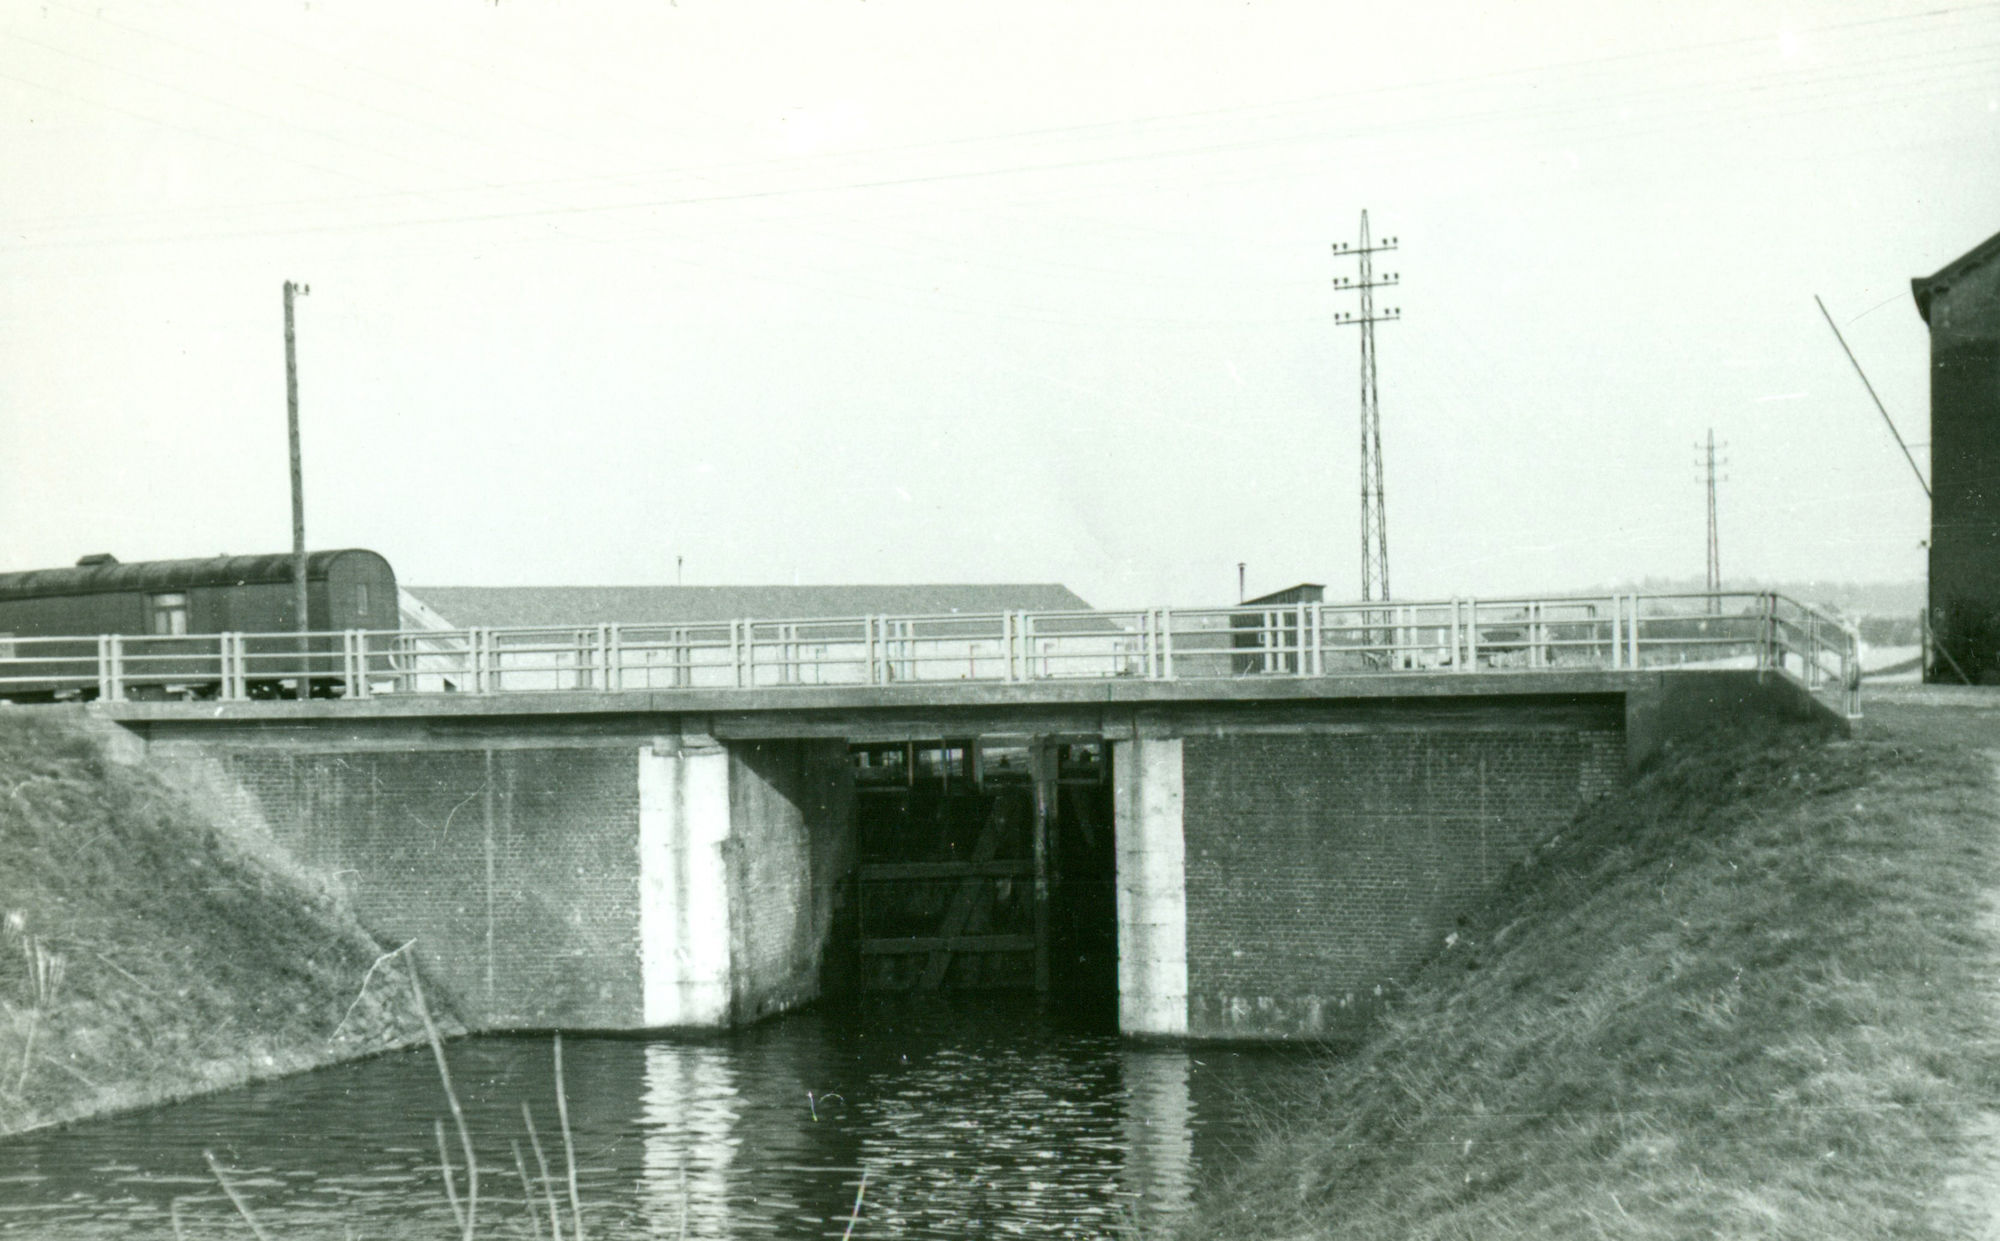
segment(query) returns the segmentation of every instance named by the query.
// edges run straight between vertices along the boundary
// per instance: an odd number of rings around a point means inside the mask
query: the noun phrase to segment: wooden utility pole
[[[309,631],[307,569],[302,480],[302,466],[298,398],[294,312],[294,294],[309,294],[309,287],[286,280],[283,286],[284,328],[290,469],[290,485],[294,563],[293,572],[297,628],[301,635]]]

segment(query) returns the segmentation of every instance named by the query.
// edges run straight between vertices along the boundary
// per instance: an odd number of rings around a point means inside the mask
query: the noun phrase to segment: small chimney
[[[106,552],[86,555],[78,559],[76,563],[77,567],[95,567],[119,563],[115,555]]]

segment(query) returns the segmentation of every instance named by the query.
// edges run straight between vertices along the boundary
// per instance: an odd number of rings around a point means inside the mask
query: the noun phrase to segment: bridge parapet
[[[1858,715],[1858,640],[1850,624],[1775,593],[1703,593],[1264,605],[1241,607],[738,620],[688,625],[621,625],[260,634],[39,636],[0,639],[0,696],[99,699],[403,698],[447,694],[625,694],[662,691],[742,691],[747,694],[812,687],[1309,679],[1506,672],[1526,676],[1608,671],[1741,669],[1781,673],[1850,717]]]

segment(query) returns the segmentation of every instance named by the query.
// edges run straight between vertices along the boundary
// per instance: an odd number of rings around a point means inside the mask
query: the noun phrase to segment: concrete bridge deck
[[[1770,670],[1688,668],[1679,670],[1565,670],[1173,681],[1101,680],[1007,684],[938,682],[887,686],[795,686],[742,690],[655,690],[614,693],[517,692],[500,695],[414,695],[298,701],[116,701],[95,703],[92,711],[150,739],[234,736],[232,744],[401,745],[449,738],[500,744],[587,745],[687,734],[727,741],[836,738],[851,742],[920,740],[996,734],[1090,735],[1123,741],[1147,732],[1227,730],[1232,727],[1421,728],[1508,716],[1527,706],[1608,712],[1620,721],[1629,762],[1642,762],[1666,736],[1736,714],[1843,720],[1841,700],[1809,691],[1798,679]]]

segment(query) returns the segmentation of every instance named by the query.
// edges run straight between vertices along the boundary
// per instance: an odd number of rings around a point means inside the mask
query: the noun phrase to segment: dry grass
[[[1972,1235],[1944,1191],[1981,1112],[2000,1097],[2000,1064],[1992,1029],[1997,944],[1978,917],[2000,874],[1990,762],[1981,754],[1876,741],[1818,741],[1729,738],[1672,755],[1628,793],[1608,800],[1563,831],[1444,956],[1430,964],[1361,1050],[1331,1069],[1314,1104],[1321,1119],[1278,1135],[1240,1180],[1185,1221],[1184,1237],[1468,1238],[1916,1237]]]
[[[0,1133],[158,1101],[408,1043],[424,1037],[405,986],[361,985],[382,950],[334,899],[273,859],[268,845],[190,801],[186,792],[143,768],[118,764],[77,712],[0,708],[0,958]]]

